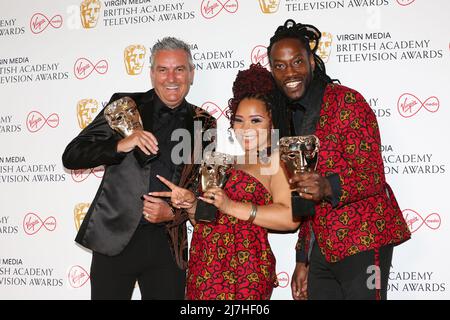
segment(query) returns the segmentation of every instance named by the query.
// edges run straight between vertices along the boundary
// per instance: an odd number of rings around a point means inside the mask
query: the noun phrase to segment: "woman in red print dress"
[[[229,101],[231,125],[245,152],[245,161],[241,161],[230,170],[230,175],[224,188],[209,188],[200,199],[214,205],[218,208],[217,220],[211,223],[196,222],[190,248],[186,297],[190,300],[200,300],[231,299],[235,300],[256,299],[270,299],[273,289],[277,284],[275,265],[275,258],[271,250],[267,235],[268,229],[277,230],[295,230],[300,223],[292,221],[290,190],[286,177],[282,169],[278,166],[279,156],[275,149],[267,160],[256,156],[268,147],[272,128],[271,113],[272,104],[269,95],[274,86],[269,72],[259,65],[251,65],[250,69],[239,72],[233,86],[233,98]],[[159,178],[172,189],[172,201],[191,208],[187,210],[192,218],[196,205],[195,198],[191,192],[175,186],[163,178]],[[169,195],[161,193],[157,196]]]
[[[267,229],[286,230],[296,229],[299,224],[293,221],[290,205],[290,191],[286,176],[278,164],[279,155],[275,150],[270,156],[270,162],[266,163],[256,155],[268,147],[272,125],[270,108],[271,104],[268,94],[273,88],[272,80],[269,72],[259,65],[253,65],[247,70],[239,72],[233,86],[233,98],[229,101],[231,125],[245,152],[245,160],[231,168],[230,176],[224,188],[209,188],[200,199],[216,206],[220,210],[215,223],[196,223],[191,243],[187,284],[187,299],[270,299],[273,289],[277,284],[275,265],[275,258],[268,243]]]

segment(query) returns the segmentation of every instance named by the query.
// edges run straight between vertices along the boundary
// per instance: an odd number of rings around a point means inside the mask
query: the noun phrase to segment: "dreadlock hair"
[[[246,98],[254,98],[262,101],[265,103],[267,110],[270,115],[273,113],[274,105],[273,92],[275,89],[275,84],[271,74],[267,69],[258,64],[251,64],[249,69],[239,71],[234,82],[232,87],[233,97],[228,100],[228,109],[226,114],[230,122],[231,127],[233,126],[238,106],[241,101]]]
[[[270,39],[270,43],[267,49],[267,52],[269,59],[272,48],[275,43],[285,38],[297,39],[302,43],[309,54],[312,54],[315,62],[314,76],[318,77],[327,83],[330,83],[339,80],[332,79],[326,74],[326,70],[324,62],[316,52],[318,47],[321,36],[321,32],[313,25],[298,23],[291,19],[287,19],[284,24],[278,27],[274,34]],[[275,126],[279,128],[280,137],[290,136],[292,134],[290,130],[291,124],[291,114],[286,107],[290,103],[286,97],[277,89],[274,94],[275,106],[284,106],[280,108],[275,108],[272,113],[272,120]]]
[[[283,39],[290,38],[296,39],[300,40],[303,44],[308,53],[313,55],[316,67],[314,73],[328,83],[333,81],[326,73],[325,65],[322,59],[316,53],[319,43],[321,37],[321,33],[315,26],[307,24],[297,23],[293,19],[289,19],[285,21],[284,25],[279,26],[275,32],[275,33],[270,39],[270,43],[267,49],[268,57],[270,58],[271,49],[275,43]]]

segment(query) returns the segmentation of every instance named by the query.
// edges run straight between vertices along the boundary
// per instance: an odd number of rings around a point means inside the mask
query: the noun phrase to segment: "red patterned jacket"
[[[336,262],[346,257],[366,250],[377,249],[387,244],[398,244],[410,238],[410,232],[392,191],[385,179],[383,164],[380,148],[380,135],[376,117],[361,94],[352,89],[339,85],[330,83],[325,89],[320,116],[316,129],[316,134],[321,141],[317,171],[323,175],[338,174],[342,192],[338,205],[333,208],[328,202],[317,203],[315,216],[303,221],[300,227],[298,243],[296,247],[297,251],[309,252],[311,241],[312,229],[321,251],[329,262]]]

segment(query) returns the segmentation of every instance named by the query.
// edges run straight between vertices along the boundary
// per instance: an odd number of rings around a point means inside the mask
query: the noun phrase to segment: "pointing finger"
[[[172,190],[177,187],[177,186],[170,181],[163,177],[159,175],[156,175],[158,179],[162,182]]]
[[[165,201],[159,198],[150,196],[148,195],[143,195],[144,199],[150,202],[156,203],[159,202],[165,202]]]
[[[151,192],[147,194],[153,197],[171,197],[172,195],[172,193],[170,192]]]

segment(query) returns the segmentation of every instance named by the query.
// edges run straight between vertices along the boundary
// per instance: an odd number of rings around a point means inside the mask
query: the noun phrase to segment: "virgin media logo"
[[[23,222],[23,228],[26,234],[31,235],[33,235],[40,231],[43,226],[46,230],[50,231],[54,231],[56,227],[56,219],[52,216],[48,217],[44,220],[40,218],[37,214],[33,213],[29,213],[24,217]]]
[[[80,58],[78,59],[77,59],[74,65],[74,73],[77,78],[77,79],[81,80],[86,78],[92,74],[95,70],[98,74],[105,74],[108,70],[108,65],[107,61],[103,59],[99,61],[95,64],[93,63],[89,60],[85,58]]]
[[[269,66],[269,59],[267,53],[267,47],[266,47],[262,45],[258,45],[254,47],[251,53],[251,62],[254,64],[260,63],[263,67],[265,67]]]
[[[58,15],[60,14],[54,16],[49,19],[48,17],[41,13],[36,13],[31,17],[30,22],[30,30],[35,34],[37,34],[43,32],[49,26],[50,26],[56,29],[60,28],[62,25],[63,20],[61,15]]]
[[[285,288],[289,285],[289,281],[290,277],[289,277],[288,273],[284,272],[281,272],[277,274],[277,277],[280,289],[281,288]]]
[[[437,112],[440,106],[440,103],[438,98],[434,96],[428,97],[423,103],[419,98],[412,94],[408,93],[403,93],[399,98],[397,102],[397,106],[399,114],[403,117],[408,118],[413,116],[417,114],[422,108],[432,113]]]
[[[414,0],[397,0],[397,3],[402,6],[407,6],[413,3],[414,2],[416,1]]]
[[[75,288],[79,288],[86,284],[90,277],[90,276],[86,270],[82,267],[78,265],[76,265],[71,267],[68,273],[68,280],[71,287]]]
[[[239,5],[237,0],[227,0],[229,1],[224,0],[220,1],[221,0],[203,0],[201,4],[201,14],[202,14],[204,18],[209,19],[216,17],[218,14],[224,10],[229,13],[235,13],[238,9]]]
[[[411,209],[403,209],[403,215],[410,230],[412,234],[413,233],[420,229],[424,225],[430,229],[435,230],[439,228],[441,224],[441,216],[437,213],[432,213],[426,216],[422,215],[415,211]]]
[[[207,111],[207,112],[218,120],[221,116],[225,116],[226,118],[226,113],[228,109],[228,106],[223,109],[214,103],[209,101],[202,104],[201,108]]]
[[[28,115],[26,120],[26,124],[28,131],[33,133],[38,131],[42,129],[45,125],[47,125],[52,128],[56,128],[59,124],[59,118],[58,114],[54,113],[50,114],[47,118],[39,112],[37,111],[31,111]]]
[[[105,167],[101,166],[99,167],[87,169],[71,170],[71,175],[73,180],[78,183],[82,182],[87,179],[90,175],[92,175],[98,178],[102,178],[104,173],[104,168]]]

